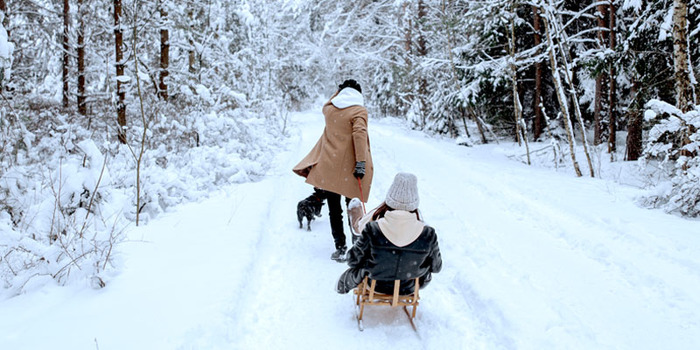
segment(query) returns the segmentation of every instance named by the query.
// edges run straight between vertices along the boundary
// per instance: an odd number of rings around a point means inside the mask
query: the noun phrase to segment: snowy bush
[[[123,223],[118,219],[121,208],[110,205],[120,199],[111,189],[111,180],[105,157],[92,140],[86,139],[75,144],[61,132],[56,138],[47,137],[27,144],[28,148],[19,152],[16,164],[7,168],[0,178],[0,272],[4,288],[10,288],[12,294],[19,292],[33,279],[55,278],[59,283],[66,283],[71,277],[95,276],[108,267],[114,246],[119,240]]]
[[[675,212],[692,217],[700,217],[700,158],[700,108],[684,113],[672,105],[658,100],[651,100],[646,105],[645,118],[654,124],[649,133],[648,140],[644,153],[647,165],[650,161],[658,162],[656,167],[666,176],[664,181],[658,184],[653,194],[643,200],[648,205],[662,208],[670,212]]]
[[[49,101],[36,111],[29,102],[23,110],[4,111],[3,120],[14,121],[3,130],[15,130],[2,139],[5,146],[0,161],[0,280],[8,295],[15,295],[35,285],[53,281],[63,284],[73,281],[89,281],[94,285],[104,285],[118,260],[118,244],[124,240],[124,230],[133,224],[136,216],[136,155],[132,152],[140,147],[143,125],[134,118],[133,125],[128,131],[129,146],[118,144],[115,135],[94,130],[109,130],[110,111],[99,112],[106,118],[94,118],[89,130],[87,119],[66,114]],[[203,198],[220,186],[257,180],[265,174],[283,138],[275,110],[232,108],[230,103],[221,104],[232,91],[224,90],[202,97],[202,103],[195,102],[196,96],[182,105],[160,103],[147,99],[148,129],[141,169],[141,189],[140,208],[141,222],[145,222],[177,204]],[[243,97],[237,96],[239,105],[247,104]]]

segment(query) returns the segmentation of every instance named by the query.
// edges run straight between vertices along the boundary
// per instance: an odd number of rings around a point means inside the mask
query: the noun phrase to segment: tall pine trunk
[[[417,48],[416,52],[419,59],[423,59],[427,54],[427,46],[423,31],[426,14],[426,8],[423,0],[418,0],[418,9],[416,25],[418,34],[417,39]],[[427,81],[422,71],[420,74],[418,91],[420,107],[421,121],[421,127],[425,128],[427,124],[428,107],[426,98],[427,94]]]
[[[118,139],[122,144],[126,144],[126,120],[125,93],[123,86],[122,87],[124,77],[125,67],[123,53],[123,31],[121,23],[122,9],[122,4],[121,0],[114,0],[114,23],[115,45],[115,58],[117,82],[117,95],[118,99],[117,103]]]
[[[160,33],[160,37],[161,41],[160,45],[160,61],[159,84],[159,96],[164,100],[168,100],[168,87],[166,81],[166,79],[169,74],[168,67],[169,69],[169,50],[170,46],[169,41],[169,31],[167,26],[168,18],[168,14],[163,0],[159,1],[160,9],[161,24]]]
[[[543,133],[545,125],[544,116],[542,112],[542,62],[538,60],[535,64],[535,84],[533,102],[534,117],[533,128],[534,140],[537,141]],[[541,45],[542,41],[541,32],[541,21],[539,13],[539,9],[535,6],[533,6],[533,16],[534,38],[534,45],[537,46]]]
[[[614,62],[611,60],[609,68],[609,82],[608,105],[609,128],[608,151],[611,156],[611,160],[614,160],[614,154],[616,150],[617,115],[616,114],[616,72]],[[615,51],[616,47],[616,10],[612,1],[611,0],[609,7],[609,36],[610,50]]]
[[[413,23],[412,16],[409,2],[404,2],[402,6],[402,12],[400,17],[399,28],[402,28],[403,36],[403,53],[404,63],[403,72],[405,75],[402,81],[405,86],[401,89],[406,92],[406,96],[405,100],[400,100],[402,105],[401,106],[400,113],[405,113],[406,107],[410,108],[415,98],[415,91],[412,86],[405,87],[411,83],[411,81],[408,77],[412,72],[413,63],[412,58],[413,54],[412,50],[413,44],[413,27],[412,29]]]
[[[639,159],[642,153],[643,121],[643,115],[641,107],[640,96],[638,96],[639,83],[634,75],[632,78],[631,95],[633,97],[633,101],[628,109],[627,118],[627,133],[625,157],[625,161],[633,161]]]
[[[406,19],[407,23],[404,24],[405,31],[404,32],[404,42],[405,58],[406,56],[405,62],[407,67],[411,66],[410,56],[412,52],[412,22],[411,17],[407,15],[408,2],[403,4],[403,15],[402,17]]]
[[[63,0],[63,24],[62,47],[63,52],[62,71],[62,80],[63,84],[62,91],[62,103],[63,107],[68,107],[69,103],[69,69],[70,57],[69,52],[70,48],[69,41],[70,19],[69,13],[70,9],[69,0]]]
[[[85,48],[84,37],[83,0],[78,0],[78,13],[77,11],[78,19],[77,44],[77,67],[78,73],[77,96],[78,110],[81,115],[87,115],[87,111],[85,91],[86,84],[85,75]]]
[[[188,34],[188,44],[189,48],[188,53],[188,62],[189,72],[194,75],[196,71],[195,66],[195,51],[194,38],[193,40],[194,34],[194,15],[192,7],[195,4],[190,4],[187,12],[188,16],[190,30]]]
[[[445,24],[445,34],[447,41],[447,45],[446,49],[453,83],[454,83],[454,87],[457,91],[461,90],[461,85],[459,80],[457,77],[457,73],[454,61],[453,51],[454,43],[454,36],[453,29],[448,22],[450,22],[448,14],[450,12],[450,8],[448,8],[449,3],[446,4],[446,0],[442,0],[442,4],[441,8],[443,21]],[[450,131],[451,137],[457,137],[458,133],[455,121],[454,113],[450,113],[449,117]],[[464,109],[458,106],[457,109],[459,111],[463,121],[465,120],[464,115]],[[465,131],[468,136],[468,131],[466,128],[466,121],[465,123]]]
[[[8,13],[7,9],[7,5],[5,0],[0,0],[0,12],[2,12],[4,16],[3,15],[2,23],[1,23],[6,30],[9,39],[10,34],[9,23]]]
[[[607,83],[607,75],[605,70],[601,70],[598,74],[596,78],[594,105],[594,145],[600,145],[602,142],[603,126],[602,128],[603,118],[602,112],[604,107],[605,94],[604,93]],[[608,47],[608,34],[609,30],[607,22],[608,13],[606,5],[598,5],[597,8],[598,12],[597,16],[598,32],[597,36],[600,47],[603,50]]]

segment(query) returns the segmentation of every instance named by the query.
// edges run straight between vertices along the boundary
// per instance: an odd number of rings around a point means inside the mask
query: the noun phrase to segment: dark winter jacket
[[[419,282],[422,287],[430,281],[432,272],[440,272],[442,265],[441,256],[435,231],[432,227],[425,225],[422,231],[416,240],[405,246],[399,247],[388,240],[382,232],[377,222],[369,222],[363,231],[361,236],[348,253],[348,265],[363,275],[367,275],[372,279],[377,280],[376,291],[382,293],[393,294],[393,281],[397,279],[402,280],[400,294],[407,294],[412,292],[414,288],[414,278],[420,277]]]

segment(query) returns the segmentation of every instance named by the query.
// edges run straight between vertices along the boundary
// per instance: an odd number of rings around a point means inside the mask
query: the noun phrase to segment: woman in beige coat
[[[347,248],[342,214],[341,195],[346,197],[346,205],[350,198],[359,198],[365,203],[370,193],[373,174],[373,166],[367,129],[367,113],[359,84],[354,80],[345,80],[338,90],[322,108],[325,119],[325,127],[322,135],[309,154],[292,169],[295,173],[306,178],[306,182],[323,190],[328,203],[330,223],[336,250],[330,258],[340,262],[344,261]]]

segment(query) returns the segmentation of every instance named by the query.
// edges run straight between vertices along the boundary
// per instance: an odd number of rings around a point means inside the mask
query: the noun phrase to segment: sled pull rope
[[[366,214],[366,210],[364,202],[364,198],[362,189],[361,180],[360,178],[357,178],[358,183],[360,192],[360,200],[362,205],[363,213],[364,214]]]

